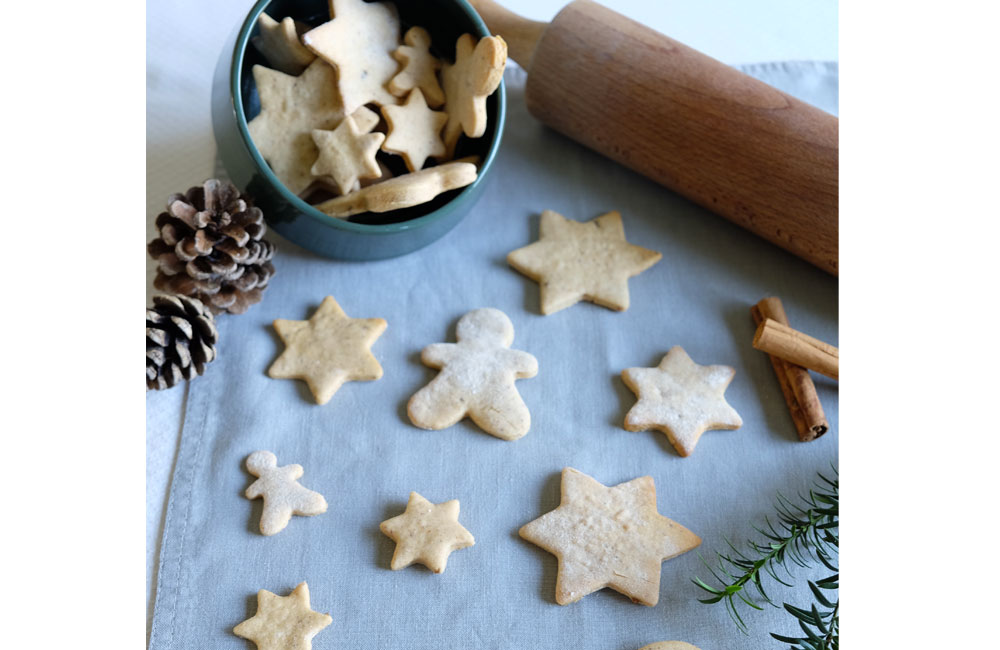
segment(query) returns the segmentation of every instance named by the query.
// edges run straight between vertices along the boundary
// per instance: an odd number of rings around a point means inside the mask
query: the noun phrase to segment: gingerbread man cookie
[[[409,29],[404,36],[405,45],[397,47],[392,56],[404,67],[389,82],[387,87],[396,97],[405,97],[411,89],[420,88],[429,107],[436,108],[445,103],[445,94],[438,81],[437,72],[441,66],[441,61],[430,53],[431,37],[423,27],[416,26]]]
[[[509,349],[514,337],[514,327],[505,313],[493,308],[484,308],[469,312],[460,319],[457,326],[457,344],[433,344],[423,349],[421,357],[424,365],[442,370],[430,383],[415,394],[408,403],[408,414],[413,424],[424,429],[442,429],[451,426],[467,416],[486,432],[505,440],[515,440],[526,434],[530,427],[530,414],[515,386],[515,379],[534,377],[538,372],[536,357],[522,351]]]
[[[502,79],[507,56],[506,42],[498,36],[486,36],[477,43],[471,34],[463,34],[456,43],[455,63],[443,65],[441,76],[446,100],[445,109],[449,118],[444,130],[444,140],[447,150],[446,159],[452,158],[460,135],[464,132],[467,137],[476,138],[483,136],[487,125],[486,98],[496,90]]]
[[[300,485],[297,480],[303,476],[304,471],[301,465],[295,464],[278,467],[276,455],[269,451],[258,451],[251,454],[246,461],[248,471],[259,478],[246,489],[245,496],[252,500],[263,496],[264,506],[260,522],[261,533],[267,536],[273,535],[285,528],[293,515],[312,516],[327,512],[327,503],[322,495]]]
[[[398,176],[325,201],[313,206],[331,217],[344,218],[367,211],[380,213],[421,204],[429,201],[441,193],[469,185],[477,179],[477,169],[474,163],[455,161]]]

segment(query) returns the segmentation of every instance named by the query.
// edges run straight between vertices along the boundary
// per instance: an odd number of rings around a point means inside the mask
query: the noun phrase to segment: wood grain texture
[[[543,32],[532,55],[526,90],[527,109],[545,124],[727,218],[836,276],[838,272],[838,119],[590,0],[577,0],[563,9]]]

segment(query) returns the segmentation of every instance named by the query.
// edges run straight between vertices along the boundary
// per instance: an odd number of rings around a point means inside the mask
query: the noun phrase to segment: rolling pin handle
[[[548,27],[548,23],[529,20],[510,11],[492,0],[470,0],[470,3],[486,23],[491,33],[501,36],[507,44],[509,56],[525,69],[530,70],[531,60],[537,45],[544,31]]]

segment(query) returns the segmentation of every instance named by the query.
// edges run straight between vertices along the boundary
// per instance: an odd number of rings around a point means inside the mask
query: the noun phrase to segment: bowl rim
[[[447,216],[449,206],[476,188],[488,172],[498,151],[505,120],[506,106],[506,88],[502,78],[497,90],[498,99],[495,129],[496,134],[478,170],[476,179],[448,202],[430,213],[401,222],[385,224],[364,224],[333,217],[318,210],[290,191],[276,176],[264,159],[250,136],[241,94],[242,63],[250,38],[250,34],[261,14],[273,0],[258,0],[246,17],[237,36],[230,67],[230,97],[236,117],[237,128],[255,166],[277,192],[302,214],[324,225],[364,234],[392,234],[427,226]],[[460,8],[472,22],[480,38],[491,35],[485,23],[467,0],[450,0]]]

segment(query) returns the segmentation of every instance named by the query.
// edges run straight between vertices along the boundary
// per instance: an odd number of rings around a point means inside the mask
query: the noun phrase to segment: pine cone
[[[217,340],[217,332],[212,314],[200,300],[181,296],[154,296],[154,308],[146,310],[146,362],[147,388],[156,390],[170,388],[183,379],[190,379],[203,373],[206,364],[217,356],[214,346]]]
[[[161,236],[148,244],[149,253],[160,265],[153,286],[165,292],[193,297],[201,300],[215,314],[225,311],[237,314],[245,312],[249,306],[260,301],[262,293],[274,271],[271,261],[275,246],[263,239],[266,229],[261,210],[253,206],[231,183],[209,178],[202,186],[190,188],[186,194],[172,194],[167,201],[167,211],[158,216],[155,222]]]

